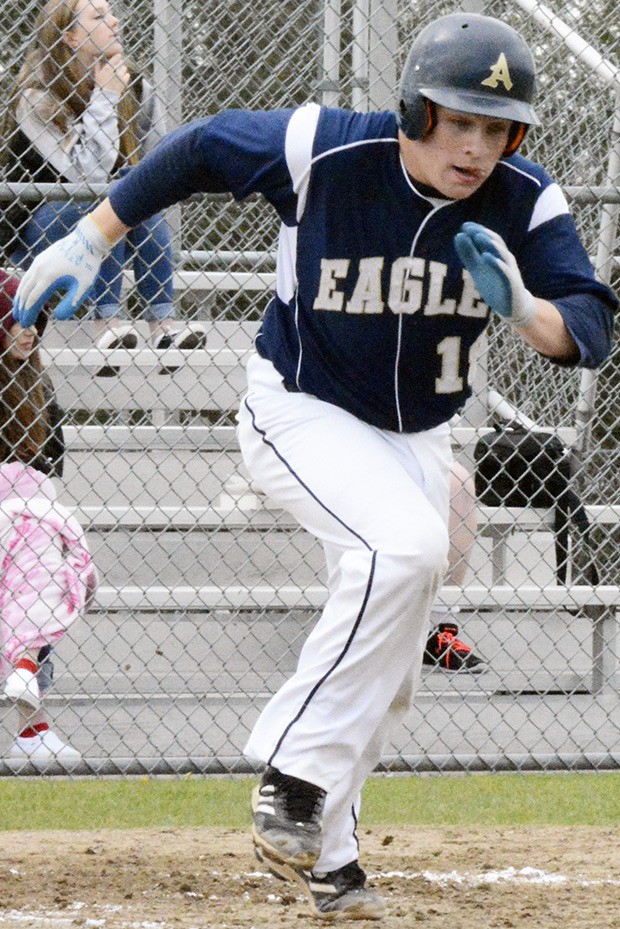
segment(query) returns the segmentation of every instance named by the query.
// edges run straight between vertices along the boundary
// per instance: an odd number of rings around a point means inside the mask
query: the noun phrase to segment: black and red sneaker
[[[458,632],[458,626],[453,623],[446,622],[440,624],[433,629],[427,641],[423,658],[423,664],[433,666],[434,668],[450,672],[458,672],[481,673],[487,669],[485,662],[480,658],[473,654],[471,647],[457,638]]]

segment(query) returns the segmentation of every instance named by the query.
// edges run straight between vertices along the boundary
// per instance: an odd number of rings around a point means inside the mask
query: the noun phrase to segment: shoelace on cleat
[[[441,652],[450,650],[460,654],[467,654],[471,652],[471,648],[461,640],[457,638],[456,633],[448,629],[437,630],[437,643]]]

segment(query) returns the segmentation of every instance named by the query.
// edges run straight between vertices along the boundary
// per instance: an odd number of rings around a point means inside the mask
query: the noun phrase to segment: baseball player
[[[254,843],[259,855],[274,872],[301,884],[321,917],[379,919],[386,908],[359,865],[356,826],[362,784],[378,763],[392,724],[407,710],[419,676],[431,608],[447,567],[449,478],[452,459],[448,421],[470,396],[469,367],[491,314],[516,331],[534,350],[564,365],[597,366],[610,352],[615,295],[596,280],[561,192],[543,168],[516,154],[528,127],[535,125],[533,60],[525,43],[513,29],[492,18],[460,12],[438,19],[415,37],[402,77],[398,112],[357,113],[310,104],[295,109],[263,112],[227,111],[177,129],[111,190],[110,195],[65,238],[40,255],[24,277],[17,298],[17,318],[27,327],[54,291],[68,291],[56,309],[58,319],[73,315],[114,242],[147,216],[200,191],[262,194],[281,217],[276,288],[247,367],[248,389],[239,412],[239,441],[252,479],[324,544],[330,598],[302,650],[296,671],[260,713],[244,752],[267,766],[254,795]]]

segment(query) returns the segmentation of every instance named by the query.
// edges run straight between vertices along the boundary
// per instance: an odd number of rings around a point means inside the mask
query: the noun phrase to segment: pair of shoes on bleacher
[[[166,326],[158,326],[151,335],[148,341],[149,346],[156,351],[164,351],[171,348],[183,351],[190,351],[204,348],[206,344],[206,329],[202,323],[189,322],[178,327]],[[129,323],[114,323],[108,325],[95,343],[95,348],[104,351],[112,351],[118,349],[132,350],[138,346],[139,332]],[[106,364],[96,372],[96,376],[105,377],[117,376],[120,369],[116,366]],[[172,373],[176,368],[162,367],[159,373]]]
[[[175,348],[181,350],[192,350],[205,347],[206,338],[206,328],[202,323],[190,322],[178,327],[165,325],[157,327],[149,338],[149,346],[156,350],[164,350],[170,348]],[[98,338],[94,347],[100,350],[134,349],[138,346],[139,334],[136,328],[130,323],[114,323],[108,325]]]
[[[382,918],[385,913],[385,901],[366,885],[366,875],[356,860],[326,874],[315,874],[313,870],[321,851],[321,825],[326,793],[317,786],[268,766],[252,796],[253,816],[253,838],[256,857],[276,877],[296,883],[307,894],[316,916],[326,919],[374,920]]]

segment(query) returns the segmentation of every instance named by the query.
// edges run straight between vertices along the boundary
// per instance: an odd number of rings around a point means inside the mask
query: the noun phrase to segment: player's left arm
[[[577,344],[567,328],[563,318],[556,306],[549,301],[538,298],[533,298],[535,312],[531,321],[525,325],[521,326],[514,324],[515,329],[529,345],[541,354],[555,360],[576,364],[580,359],[580,352]]]
[[[609,289],[595,281],[585,253],[573,234],[572,222],[559,219],[557,240],[564,236],[574,250],[576,266],[561,268],[554,264],[551,255],[544,255],[545,241],[553,240],[551,236],[542,237],[538,243],[528,243],[527,253],[536,264],[536,274],[525,259],[523,268],[499,234],[476,223],[465,223],[455,238],[455,247],[461,261],[472,276],[482,298],[495,313],[511,325],[538,352],[561,364],[579,364],[590,367],[596,366],[608,355],[611,348],[613,325],[613,311],[618,301]],[[524,278],[533,282],[532,289],[536,288],[536,295],[524,284]]]

